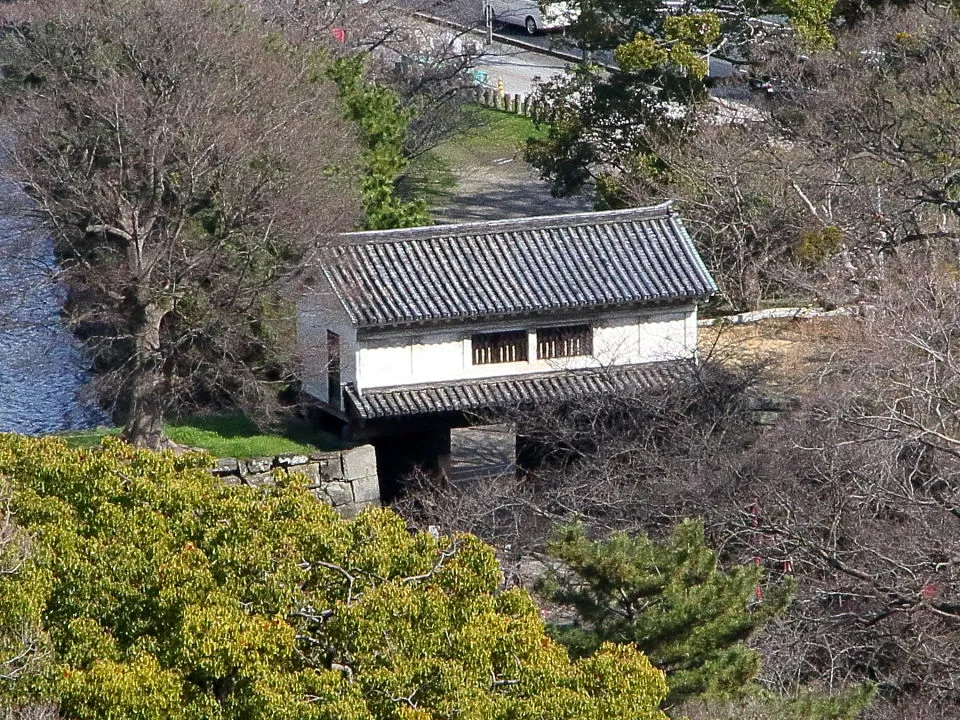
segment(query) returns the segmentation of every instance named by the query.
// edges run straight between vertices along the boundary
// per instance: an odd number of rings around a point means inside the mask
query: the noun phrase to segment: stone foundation
[[[274,472],[288,474],[300,474],[308,478],[308,487],[319,498],[329,503],[344,517],[352,518],[366,505],[380,505],[380,492],[375,451],[372,445],[363,445],[351,449],[327,453],[305,454],[291,454],[240,460],[233,458],[220,458],[211,472],[228,483],[256,486],[274,482]]]

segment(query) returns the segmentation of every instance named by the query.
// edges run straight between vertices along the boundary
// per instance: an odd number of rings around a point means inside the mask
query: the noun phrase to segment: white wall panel
[[[646,362],[693,356],[696,334],[695,307],[642,313],[612,313],[588,318],[594,330],[592,355],[551,360],[536,360],[536,325],[529,326],[529,360],[524,362],[473,365],[470,339],[473,333],[524,329],[516,326],[498,325],[475,325],[454,331],[448,330],[425,331],[419,328],[415,334],[396,330],[377,332],[368,330],[369,336],[360,340],[356,378],[360,389],[464,380]],[[550,327],[562,324],[539,321],[538,326]],[[584,323],[587,317],[566,324]]]
[[[652,362],[692,357],[695,349],[695,340],[691,343],[686,329],[690,321],[691,312],[672,312],[653,314],[642,317],[637,325],[639,354],[636,362]],[[692,324],[696,328],[695,319]]]
[[[341,383],[356,383],[358,345],[356,332],[336,297],[319,290],[306,295],[298,302],[297,315],[297,349],[301,365],[301,379],[304,391],[323,402],[328,400],[327,370],[329,360],[327,356],[327,330],[340,334],[341,352]]]

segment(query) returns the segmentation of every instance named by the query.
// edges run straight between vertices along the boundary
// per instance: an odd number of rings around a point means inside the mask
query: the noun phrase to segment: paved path
[[[430,209],[436,222],[460,222],[575,212],[592,209],[592,196],[580,196],[572,198],[552,198],[548,184],[539,179],[535,170],[525,163],[516,152],[504,151],[504,157],[478,156],[463,166],[452,168],[457,182],[456,190],[440,206]],[[486,84],[495,89],[502,78],[505,94],[528,94],[536,78],[547,79],[564,71],[567,61],[500,42],[484,45],[482,36],[442,27],[411,17],[405,21],[416,34],[428,39],[433,37],[439,45],[457,48],[460,43],[468,42],[477,43],[483,51],[473,66],[487,75]],[[481,21],[481,0],[458,0],[431,8],[417,7],[423,11],[463,21],[475,7],[477,24]],[[551,36],[538,37],[539,42],[551,43]]]
[[[484,166],[453,169],[457,180],[457,189],[442,206],[433,209],[432,214],[437,222],[444,223],[490,220],[585,211],[592,210],[592,197],[583,195],[570,198],[555,198],[550,195],[549,186],[538,178],[535,170],[519,159],[503,158]]]

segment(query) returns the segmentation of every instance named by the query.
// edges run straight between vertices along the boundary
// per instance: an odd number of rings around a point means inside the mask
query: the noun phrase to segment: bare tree
[[[373,47],[371,69],[373,77],[393,88],[411,115],[405,150],[410,157],[420,156],[454,134],[472,126],[476,121],[465,107],[475,99],[474,65],[484,52],[475,35],[463,30],[444,29],[416,20],[394,16],[394,29]]]
[[[409,157],[416,157],[464,127],[470,118],[463,110],[463,105],[473,99],[474,85],[472,69],[476,60],[482,53],[482,46],[470,30],[432,24],[416,14],[435,15],[436,0],[412,0],[399,7],[384,0],[336,0],[248,0],[248,5],[270,25],[281,29],[302,48],[330,44],[331,37],[335,42],[324,51],[339,56],[361,53],[367,55],[366,72],[368,81],[384,84],[396,93],[405,112],[411,115],[404,149]]]
[[[960,481],[960,444],[957,341],[960,330],[960,286],[944,255],[917,250],[892,262],[882,304],[861,321],[862,335],[825,369],[822,390],[809,399],[804,409],[743,456],[729,482],[728,510],[714,518],[728,533],[730,545],[755,554],[773,567],[788,568],[798,575],[798,597],[791,611],[764,641],[779,683],[815,679],[828,686],[866,680],[876,681],[884,701],[876,710],[877,717],[960,717],[960,691],[955,670],[960,660]]]
[[[752,412],[759,400],[753,393],[760,367],[743,367],[732,373],[713,363],[705,363],[683,379],[658,391],[639,387],[565,403],[518,407],[506,410],[506,417],[517,425],[522,471],[519,476],[459,486],[422,476],[398,503],[400,510],[419,523],[440,525],[473,532],[506,551],[504,558],[513,561],[540,552],[556,524],[579,518],[601,535],[613,531],[666,531],[683,518],[699,514],[708,497],[723,490],[716,485],[726,477],[721,469],[758,435]]]
[[[876,289],[880,301],[862,317],[849,321],[849,337],[813,379],[810,394],[768,430],[755,424],[756,396],[724,381],[710,387],[705,377],[677,393],[590,404],[544,414],[528,432],[546,449],[537,471],[512,482],[434,495],[417,506],[433,513],[431,522],[450,526],[459,522],[522,555],[538,550],[554,522],[580,517],[601,535],[612,529],[656,531],[677,518],[700,515],[726,562],[761,563],[771,576],[794,575],[797,595],[784,615],[775,619],[754,641],[764,654],[762,682],[788,696],[805,686],[836,692],[868,681],[877,685],[878,698],[867,714],[873,718],[960,717],[960,695],[955,668],[960,664],[960,392],[960,286],[953,253],[914,244],[903,246],[888,258],[885,278]]]
[[[860,205],[865,191],[831,157],[806,143],[788,141],[779,136],[769,117],[764,121],[754,119],[744,123],[705,123],[683,142],[656,146],[668,171],[636,181],[629,190],[637,202],[673,197],[684,215],[701,252],[717,278],[725,301],[735,310],[756,310],[764,300],[780,297],[810,297],[829,307],[858,298],[866,281],[877,273],[876,247],[869,237]]]
[[[2,46],[8,91],[2,110],[10,132],[4,134],[5,176],[26,188],[53,237],[70,294],[64,313],[93,353],[102,399],[124,422],[129,441],[154,447],[162,442],[161,421],[166,410],[182,399],[211,398],[255,406],[273,393],[258,381],[284,379],[282,356],[290,318],[279,289],[328,236],[352,226],[357,212],[351,172],[352,138],[339,119],[330,86],[312,77],[309,63],[291,47],[269,39],[266,28],[234,7],[184,0],[45,0],[4,9],[12,20]]]
[[[757,307],[761,299],[800,294],[833,304],[871,297],[884,272],[884,260],[898,247],[918,242],[956,241],[960,234],[960,208],[955,199],[955,184],[960,173],[956,106],[960,93],[956,77],[960,64],[960,24],[952,11],[934,6],[911,5],[901,10],[887,9],[860,22],[852,31],[839,33],[836,48],[807,55],[786,41],[770,46],[756,72],[769,77],[767,99],[741,118],[713,120],[699,116],[680,142],[649,141],[665,166],[662,171],[635,178],[631,193],[638,202],[671,195],[686,212],[699,245],[720,280],[726,298],[737,308]]]
[[[56,706],[51,704],[34,704],[34,705],[14,707],[1,711],[4,720],[58,720],[60,716]]]
[[[954,109],[960,90],[955,76],[960,60],[960,22],[950,10],[934,6],[909,5],[905,10],[885,10],[842,37],[835,51],[806,58],[773,57],[767,67],[778,83],[769,105],[782,136],[833,156],[837,174],[829,180],[837,192],[847,194],[849,207],[859,210],[864,239],[872,239],[877,247],[888,249],[927,239],[956,238],[959,205],[950,198],[957,171],[957,120]]]

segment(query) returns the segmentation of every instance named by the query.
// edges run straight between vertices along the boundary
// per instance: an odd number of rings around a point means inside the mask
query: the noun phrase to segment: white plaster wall
[[[341,347],[341,380],[343,384],[356,382],[358,350],[357,333],[335,295],[326,287],[308,292],[299,300],[297,308],[297,347],[301,365],[301,377],[304,391],[321,401],[328,402],[327,368],[329,360],[327,354],[326,331],[330,330],[340,335]]]
[[[636,327],[638,340],[638,362],[648,362],[693,357],[696,349],[696,307],[686,312],[653,315],[641,318]]]
[[[421,331],[416,335],[397,330],[373,332],[361,340],[357,355],[356,382],[359,389],[441,382],[626,364],[693,357],[696,343],[696,306],[689,306],[638,313],[618,313],[592,317],[588,320],[594,329],[593,355],[547,361],[536,359],[536,327],[553,327],[564,323],[543,321],[522,325],[476,325],[450,330]],[[528,362],[472,365],[471,335],[477,332],[520,330],[528,330]],[[582,324],[586,317],[565,324]]]
[[[597,365],[602,366],[629,364],[640,362],[637,341],[637,316],[626,318],[611,319],[594,326],[593,339],[593,354]]]
[[[684,322],[685,324],[685,341],[684,346],[690,357],[697,357],[698,349],[698,330],[699,326],[698,317],[698,307],[695,303],[691,310],[686,314]]]
[[[464,345],[464,332],[434,331],[411,336],[392,333],[376,338],[364,339],[358,354],[357,384],[359,388],[428,383],[465,378]],[[470,332],[465,336],[468,349]]]

